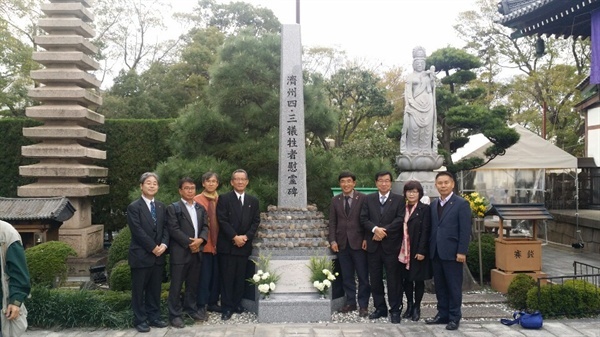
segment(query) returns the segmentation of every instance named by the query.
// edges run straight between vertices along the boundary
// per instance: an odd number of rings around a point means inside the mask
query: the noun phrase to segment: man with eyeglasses
[[[181,200],[172,204],[167,207],[167,222],[170,238],[170,260],[171,280],[168,298],[169,317],[172,327],[183,328],[185,325],[182,319],[183,311],[197,322],[206,319],[198,312],[197,299],[197,292],[200,274],[201,260],[202,256],[201,252],[207,240],[208,234],[208,218],[205,208],[193,200],[196,193],[196,186],[192,178],[186,177],[179,180],[179,192]],[[181,292],[185,281],[185,288],[182,306],[181,299]]]
[[[405,209],[404,198],[400,195],[391,192],[392,174],[388,171],[380,171],[375,176],[375,183],[378,191],[368,195],[361,208],[361,225],[365,228],[368,254],[368,265],[371,287],[375,310],[368,318],[375,319],[388,316],[388,307],[385,300],[385,294],[383,282],[384,268],[387,281],[387,295],[390,308],[391,323],[397,324],[401,322],[402,298],[403,291],[400,270],[401,265],[398,260],[403,234],[402,227]]]
[[[230,183],[234,190],[220,196],[217,205],[217,216],[220,228],[217,244],[217,251],[219,255],[220,270],[223,282],[221,294],[222,320],[229,320],[233,312],[242,313],[245,309],[240,305],[246,285],[246,270],[248,259],[252,252],[252,242],[260,223],[259,203],[257,198],[247,194],[245,190],[249,182],[247,171],[240,169],[233,172]]]

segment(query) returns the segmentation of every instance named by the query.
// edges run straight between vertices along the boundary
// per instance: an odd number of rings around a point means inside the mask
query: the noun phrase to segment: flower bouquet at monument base
[[[478,192],[473,192],[469,194],[463,194],[463,198],[469,202],[472,213],[472,218],[484,218],[485,214],[489,207],[489,203],[486,198],[477,193]]]
[[[256,286],[260,294],[262,294],[265,299],[269,297],[270,293],[276,289],[276,284],[279,280],[280,276],[269,270],[269,264],[270,258],[260,255],[258,261],[253,261],[257,266],[259,268],[255,274],[250,278],[246,280]]]
[[[329,288],[332,286],[332,282],[336,280],[336,276],[340,274],[336,273],[333,273],[333,261],[324,256],[322,257],[311,257],[310,259],[309,268],[311,272],[310,280],[315,288],[317,289],[320,294],[323,299],[328,292]]]

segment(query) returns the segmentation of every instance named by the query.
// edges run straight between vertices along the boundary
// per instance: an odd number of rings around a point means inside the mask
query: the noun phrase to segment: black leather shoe
[[[406,310],[402,316],[402,318],[408,318],[412,317],[413,311],[413,306],[412,304],[408,304]]]
[[[167,322],[164,321],[160,319],[157,319],[149,322],[149,326],[159,328],[164,328],[168,326]]]
[[[395,313],[391,313],[391,323],[393,324],[397,324],[401,323],[401,312],[393,312]]]
[[[427,324],[445,324],[449,323],[449,321],[446,317],[446,319],[442,318],[438,315],[434,316],[436,317],[426,319],[425,322]]]
[[[234,312],[238,314],[244,313],[245,311],[245,309],[241,306],[237,306],[239,307],[235,308]]]
[[[457,321],[449,321],[447,325],[446,326],[446,330],[457,330],[459,326],[459,322]]]
[[[207,306],[207,311],[212,312],[216,312],[221,313],[222,311],[222,307],[217,304],[212,304]]]
[[[170,323],[172,324],[170,325],[176,328],[184,328],[185,326],[184,322],[183,321],[180,317],[176,317],[172,319],[171,319]]]
[[[368,318],[371,319],[377,319],[383,317],[387,317],[388,315],[386,311],[376,310],[371,314],[370,314]]]
[[[204,317],[197,312],[190,312],[192,313],[187,313],[187,315],[196,321],[204,321],[205,319],[205,317]]]
[[[228,310],[226,310],[222,312],[221,319],[224,320],[229,320],[232,316],[232,312]]]
[[[149,325],[145,322],[144,322],[135,326],[135,328],[138,332],[143,333],[149,332],[151,330]]]
[[[412,315],[411,320],[417,322],[415,321],[419,321],[420,317],[421,311],[419,306],[417,306],[413,308],[413,312]]]

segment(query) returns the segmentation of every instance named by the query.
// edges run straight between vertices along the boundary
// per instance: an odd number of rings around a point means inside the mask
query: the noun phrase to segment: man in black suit
[[[132,308],[134,315],[134,326],[138,332],[150,332],[150,326],[162,328],[168,325],[160,318],[160,297],[165,261],[165,253],[169,240],[169,236],[166,224],[166,214],[164,204],[154,199],[159,188],[158,177],[155,173],[147,172],[140,177],[140,187],[142,194],[141,198],[131,203],[127,208],[127,220],[132,236],[128,256],[128,262],[131,269],[132,281]]]
[[[177,328],[181,328],[185,326],[181,316],[184,311],[196,321],[204,321],[207,317],[198,313],[197,300],[197,292],[200,275],[201,260],[202,256],[200,252],[207,239],[208,233],[208,219],[206,209],[193,200],[196,193],[196,186],[192,178],[186,177],[179,180],[179,192],[181,200],[172,204],[167,207],[167,222],[170,238],[170,260],[171,280],[168,298],[168,306],[171,325]],[[185,281],[185,289],[182,307],[181,298],[181,289]]]
[[[438,311],[435,317],[426,320],[426,324],[447,324],[445,329],[452,330],[458,329],[461,317],[462,295],[463,265],[466,261],[471,230],[471,210],[468,201],[453,193],[455,183],[453,175],[448,172],[439,172],[436,176],[435,183],[440,196],[431,205],[431,223],[430,254],[433,264],[433,273]]]
[[[246,285],[246,270],[248,259],[252,251],[252,241],[260,223],[260,216],[258,199],[244,192],[249,182],[247,172],[241,169],[233,172],[230,182],[234,190],[220,196],[217,205],[217,217],[219,221],[220,228],[217,245],[217,251],[219,256],[220,270],[223,279],[221,299],[222,313],[222,320],[227,320],[231,318],[232,312],[242,313],[244,309],[241,304],[244,289]]]
[[[383,275],[384,267],[387,280],[387,292],[390,308],[391,322],[397,324],[401,322],[402,298],[403,291],[400,264],[398,257],[403,237],[404,197],[391,192],[392,174],[386,171],[376,173],[375,183],[379,191],[368,195],[362,207],[360,219],[361,223],[365,229],[368,255],[368,264],[371,286],[371,290],[374,302],[375,310],[368,318],[375,319],[388,316],[388,309],[384,295]]]
[[[360,214],[366,195],[355,190],[356,178],[354,174],[348,171],[342,171],[338,179],[342,192],[332,198],[329,215],[329,233],[328,237],[332,251],[336,252],[342,273],[343,288],[346,296],[346,303],[339,312],[348,313],[357,309],[357,300],[356,277],[358,277],[358,294],[359,316],[364,317],[368,316],[368,305],[370,290],[364,229],[360,223]]]

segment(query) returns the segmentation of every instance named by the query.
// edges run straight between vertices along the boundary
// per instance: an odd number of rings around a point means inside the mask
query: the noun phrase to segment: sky
[[[476,9],[476,0],[300,0],[300,20],[303,47],[336,47],[346,51],[350,59],[365,60],[371,65],[380,66],[382,70],[400,66],[406,69],[411,69],[412,61],[412,49],[419,45],[425,47],[428,54],[438,49],[449,46],[460,48],[464,45],[453,28],[460,12]],[[283,24],[296,24],[296,0],[238,0],[271,9]],[[197,2],[192,0],[172,0],[174,11],[190,12]],[[217,0],[222,3],[228,3],[228,0]]]

